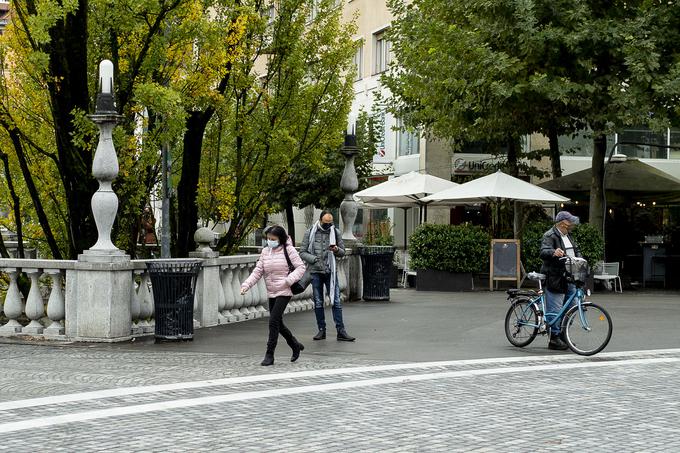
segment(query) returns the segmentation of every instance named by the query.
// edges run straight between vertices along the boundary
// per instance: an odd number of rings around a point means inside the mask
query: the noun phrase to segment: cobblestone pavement
[[[324,452],[583,451],[680,451],[680,388],[677,384],[680,371],[680,349],[603,353],[589,359],[568,354],[414,363],[401,363],[341,357],[332,358],[303,356],[294,365],[277,356],[276,367],[264,368],[254,365],[254,357],[187,352],[143,352],[82,347],[3,345],[0,360],[0,451],[17,452],[59,451],[164,452],[210,451],[259,452]]]

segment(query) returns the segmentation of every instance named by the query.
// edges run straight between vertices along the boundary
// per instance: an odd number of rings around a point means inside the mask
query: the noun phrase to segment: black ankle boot
[[[291,348],[293,352],[291,358],[290,362],[295,362],[299,357],[300,356],[300,352],[304,350],[304,345],[303,345],[296,340],[294,340],[295,342],[291,347]]]
[[[269,351],[267,351],[263,360],[261,363],[262,366],[269,366],[273,365],[274,361],[274,353]]]
[[[548,346],[550,350],[566,350],[568,349],[568,345],[562,340],[560,335],[553,335],[555,336],[551,336]]]
[[[313,340],[325,340],[326,338],[326,329],[320,329],[317,334],[317,335],[313,337]]]
[[[355,341],[355,337],[350,336],[344,329],[339,329],[337,335],[337,340],[340,341],[344,341],[351,342]]]

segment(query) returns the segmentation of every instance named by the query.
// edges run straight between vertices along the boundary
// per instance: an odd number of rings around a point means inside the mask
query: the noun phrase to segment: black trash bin
[[[201,265],[201,261],[193,260],[175,260],[159,260],[147,261],[147,267],[149,272],[153,290],[155,319],[155,335],[156,341],[165,341],[172,340],[176,341],[193,339],[193,310],[196,281]]]
[[[358,249],[362,264],[363,286],[363,291],[362,298],[367,301],[389,301],[390,297],[390,289],[393,272],[393,260],[395,248],[391,246],[365,246]]]

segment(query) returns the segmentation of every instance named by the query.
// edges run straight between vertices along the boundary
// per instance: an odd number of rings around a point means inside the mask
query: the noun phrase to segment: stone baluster
[[[22,297],[17,284],[17,279],[19,272],[17,268],[8,268],[3,270],[9,274],[10,281],[8,289],[5,297],[3,309],[4,313],[8,320],[0,329],[0,334],[5,335],[14,335],[22,332],[23,326],[17,321],[23,312],[23,306]]]
[[[241,284],[242,282],[240,277],[241,273],[240,266],[241,265],[235,264],[230,265],[232,277],[232,283],[230,286],[234,302],[234,307],[230,310],[231,315],[235,317],[237,321],[246,319],[240,310],[242,307],[245,299],[240,293]]]
[[[259,283],[259,296],[257,302],[255,306],[256,313],[256,317],[264,317],[268,316],[268,299],[265,281],[263,277]]]
[[[216,276],[217,293],[218,307],[218,324],[224,324],[229,322],[227,318],[223,313],[225,309],[226,305],[226,300],[224,286],[224,281],[222,278],[221,268],[218,265],[216,268],[217,273]]]
[[[260,295],[259,291],[261,280],[247,293],[247,302],[246,307],[249,315],[249,319],[253,319],[257,318],[257,311],[255,307],[259,302]],[[247,265],[247,275],[251,274],[255,266],[254,262]]]
[[[62,288],[62,272],[58,269],[49,269],[45,272],[51,277],[52,282],[52,286],[47,305],[47,314],[52,323],[48,327],[44,329],[43,333],[45,337],[56,337],[65,335],[65,331],[63,323],[65,318],[65,303],[64,294]]]
[[[140,325],[141,305],[139,294],[139,289],[142,286],[137,284],[136,277],[144,271],[139,270],[132,272],[132,279],[130,299],[130,303],[131,319],[132,323],[131,332],[132,335],[140,335],[144,333],[143,329]]]
[[[27,299],[25,310],[26,316],[30,319],[30,323],[22,329],[22,334],[33,335],[39,335],[43,333],[44,327],[40,322],[40,320],[45,314],[45,308],[40,289],[39,277],[42,275],[42,270],[38,269],[23,269],[28,274],[31,281],[31,285]]]
[[[252,302],[252,289],[245,293],[247,294],[242,296],[243,300],[240,309],[239,309],[245,319],[251,319],[250,312],[248,309],[249,304]],[[249,271],[247,265],[243,264],[240,268],[240,277],[241,275],[240,281],[242,282],[247,279],[249,275]]]
[[[148,271],[144,270],[142,273],[140,283],[140,287],[138,292],[138,296],[140,303],[140,319],[137,326],[142,328],[143,333],[154,333],[154,325],[150,322],[154,312],[153,295],[149,285],[150,277]]]
[[[263,298],[266,298],[266,289],[264,281],[264,276],[258,282],[256,286],[257,291],[253,293],[253,299],[248,309],[253,319],[258,318],[263,316],[258,308],[262,305]],[[255,266],[255,263],[251,263],[251,273]]]
[[[236,317],[231,313],[235,306],[235,300],[233,290],[232,288],[233,282],[232,270],[228,264],[221,269],[221,278],[224,295],[225,303],[222,313],[228,323],[238,321],[238,317]]]

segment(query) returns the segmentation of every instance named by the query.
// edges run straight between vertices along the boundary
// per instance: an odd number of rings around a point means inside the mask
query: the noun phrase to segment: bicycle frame
[[[585,299],[585,293],[582,288],[576,286],[576,290],[571,296],[565,300],[561,309],[558,313],[547,312],[547,308],[545,292],[539,288],[540,294],[531,300],[532,304],[536,304],[540,310],[547,326],[549,327],[553,327],[559,322],[561,322],[563,316],[571,307],[575,300],[579,308],[579,314],[582,325],[586,330],[590,330],[587,321],[583,315],[582,305]],[[526,323],[527,326],[540,328],[541,324]],[[527,313],[522,313],[523,317]],[[529,310],[528,306],[526,310]]]

